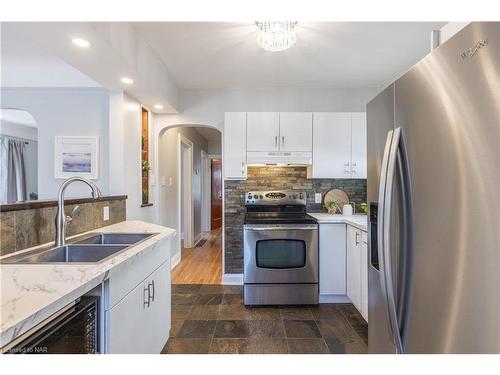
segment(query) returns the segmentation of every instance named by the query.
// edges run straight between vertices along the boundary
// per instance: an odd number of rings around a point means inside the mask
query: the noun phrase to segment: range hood
[[[247,154],[247,163],[249,166],[256,165],[280,165],[301,166],[305,166],[312,165],[312,152],[266,152],[249,151]]]

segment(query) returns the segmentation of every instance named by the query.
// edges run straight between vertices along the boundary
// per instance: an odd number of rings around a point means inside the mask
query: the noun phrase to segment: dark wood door
[[[211,230],[217,229],[221,227],[222,223],[222,171],[221,160],[212,159],[211,162]]]

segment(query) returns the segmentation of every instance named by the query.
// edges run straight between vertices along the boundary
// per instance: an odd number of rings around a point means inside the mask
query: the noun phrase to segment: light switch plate
[[[104,221],[108,221],[109,219],[109,206],[104,206],[103,209],[103,219]]]
[[[315,193],[315,203],[321,204],[322,200],[322,194],[320,193]]]

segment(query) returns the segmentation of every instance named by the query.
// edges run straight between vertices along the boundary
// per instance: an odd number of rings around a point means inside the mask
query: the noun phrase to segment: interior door
[[[279,150],[279,112],[247,112],[247,151],[265,151],[270,152]]]
[[[280,145],[280,151],[312,152],[312,112],[280,112],[280,137],[279,141]]]
[[[221,160],[212,159],[211,164],[211,230],[217,229],[221,227],[222,223],[222,167]]]
[[[498,215],[500,208],[499,190],[500,180],[500,116],[499,112],[500,94],[499,87],[500,23],[471,23],[418,64],[395,83],[396,125],[403,129],[407,139],[414,205],[414,275],[407,348],[408,353],[500,353],[500,294],[498,289],[500,263]]]

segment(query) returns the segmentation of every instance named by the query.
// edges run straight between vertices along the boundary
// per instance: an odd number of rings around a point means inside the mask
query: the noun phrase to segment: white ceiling
[[[219,131],[212,128],[206,127],[196,127],[195,130],[204,138],[208,141],[213,142],[220,142],[221,140],[221,134]]]
[[[405,71],[429,52],[431,31],[443,26],[445,22],[405,23],[362,23],[358,22],[338,23],[298,23],[296,45],[286,51],[274,53],[259,48],[256,43],[256,27],[251,23],[181,22],[141,22],[132,24],[164,61],[173,79],[179,88],[241,88],[264,87],[331,87],[342,88],[365,87],[379,87]]]
[[[5,27],[2,27],[1,40],[1,80],[2,87],[100,87],[99,84],[75,68],[44,49],[36,47],[34,43],[30,43],[27,39]]]

